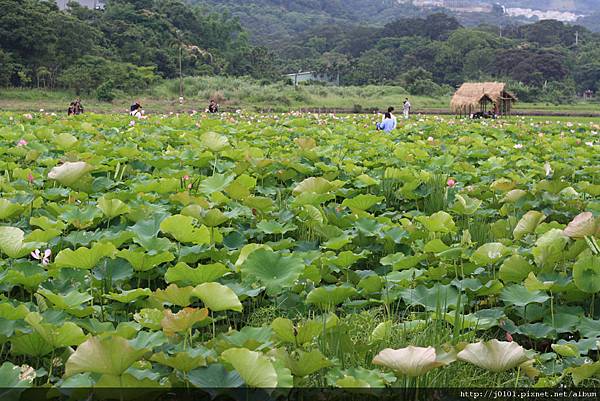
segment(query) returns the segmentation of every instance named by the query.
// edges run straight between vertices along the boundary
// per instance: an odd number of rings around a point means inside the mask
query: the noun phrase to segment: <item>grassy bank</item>
[[[177,80],[165,81],[150,89],[131,94],[118,93],[116,99],[111,103],[97,101],[94,94],[82,94],[81,98],[87,110],[101,113],[118,112],[126,112],[132,100],[139,99],[149,113],[204,110],[210,98],[216,98],[224,110],[242,109],[256,111],[284,111],[304,109],[338,109],[359,111],[382,110],[393,104],[398,109],[406,97],[410,98],[415,111],[436,110],[448,110],[451,94],[445,96],[435,97],[412,96],[400,87],[394,86],[332,87],[318,85],[294,87],[283,83],[267,84],[262,85],[258,82],[242,78],[210,77],[189,77],[184,80],[184,104],[179,104],[179,84]],[[0,89],[0,110],[24,112],[42,109],[53,112],[66,112],[69,102],[76,97],[76,93],[65,91],[53,91],[29,89]],[[557,105],[546,103],[518,103],[516,110],[528,111],[571,112],[575,113],[600,111],[600,104],[592,102],[578,102],[573,104]]]

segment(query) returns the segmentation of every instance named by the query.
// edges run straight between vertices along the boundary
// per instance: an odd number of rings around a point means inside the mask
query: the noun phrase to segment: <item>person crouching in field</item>
[[[208,107],[206,110],[206,112],[211,113],[218,113],[219,107],[219,106],[214,99],[211,99]]]
[[[391,113],[387,112],[386,112],[382,121],[376,124],[377,130],[381,130],[387,133],[389,133],[394,129],[396,124],[393,118],[392,117]]]
[[[76,115],[75,114],[75,102],[71,102],[68,109],[68,116]]]
[[[141,118],[143,117],[144,112],[142,107],[139,101],[136,100],[131,106],[130,109],[130,115],[134,117]]]

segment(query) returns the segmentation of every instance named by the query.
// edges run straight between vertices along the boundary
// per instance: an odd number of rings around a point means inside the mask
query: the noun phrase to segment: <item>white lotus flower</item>
[[[525,349],[515,342],[502,342],[495,339],[487,342],[480,342],[468,345],[456,355],[459,360],[465,361],[492,372],[503,372],[514,368],[521,364],[529,359],[525,353]]]
[[[551,166],[550,166],[549,162],[546,162],[544,165],[544,169],[547,177],[551,175],[553,171],[552,170]]]
[[[523,145],[519,143],[520,144],[515,144],[514,147],[515,149],[519,149],[523,148]]]
[[[420,347],[408,346],[408,347],[395,350],[388,348],[383,350],[376,355],[372,362],[373,364],[387,367],[406,376],[416,377],[422,375],[435,368],[452,362],[452,360],[448,361],[442,361],[438,360],[435,348],[431,347],[424,348]]]

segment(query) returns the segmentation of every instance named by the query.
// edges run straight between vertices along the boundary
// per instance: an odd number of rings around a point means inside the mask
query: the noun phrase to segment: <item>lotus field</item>
[[[127,116],[89,115],[68,118],[40,113],[22,115],[3,113],[0,122],[0,388],[56,387],[172,387],[193,388],[258,387],[283,389],[290,387],[519,387],[594,386],[600,381],[600,217],[600,127],[591,121],[575,123],[522,119],[477,122],[431,117],[403,122],[391,136],[374,131],[373,117],[302,114],[259,115],[225,114],[212,118],[197,114],[167,115],[132,121]]]

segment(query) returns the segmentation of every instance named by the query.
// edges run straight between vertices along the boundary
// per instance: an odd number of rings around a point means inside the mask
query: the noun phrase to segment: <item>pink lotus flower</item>
[[[34,118],[33,117],[32,114],[28,113],[26,114],[24,114],[24,116],[25,118],[30,120]]]
[[[46,249],[42,255],[41,251],[38,249],[34,250],[36,251],[31,252],[31,256],[35,259],[41,261],[41,263],[45,266],[49,264],[49,259],[52,253],[50,249]]]
[[[136,124],[134,120],[131,120],[129,124],[129,126],[131,126],[132,127],[136,125],[134,124]]]
[[[33,177],[32,173],[28,173],[28,174],[27,178],[29,183],[32,184],[34,180],[34,175]]]
[[[190,189],[192,189],[192,184],[190,184],[192,183],[188,184],[187,188]]]
[[[508,332],[506,332],[505,336],[507,341],[509,342],[513,342],[513,338],[511,334]]]
[[[515,149],[519,149],[523,148],[523,145],[521,144],[515,144],[514,147]]]
[[[187,180],[186,181],[190,179],[190,176],[188,175],[184,175],[183,178],[183,180]]]
[[[29,143],[24,139],[20,139],[17,144],[17,146],[25,146]]]
[[[453,179],[451,178],[447,180],[447,186],[451,188],[455,186],[456,185],[456,181]]]

